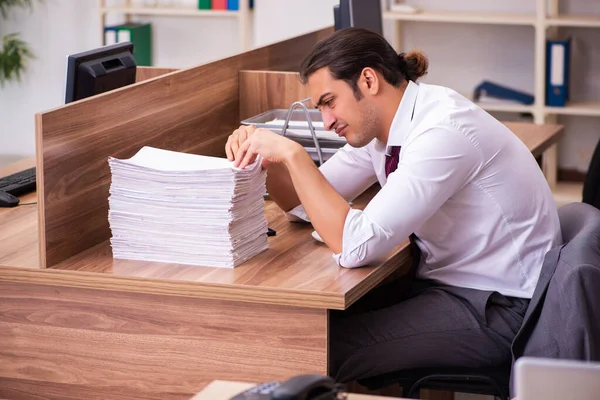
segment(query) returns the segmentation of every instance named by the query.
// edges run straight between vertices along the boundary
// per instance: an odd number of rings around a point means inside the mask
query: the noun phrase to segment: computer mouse
[[[0,207],[13,207],[18,205],[19,203],[19,198],[16,197],[9,193],[2,191],[0,191]]]

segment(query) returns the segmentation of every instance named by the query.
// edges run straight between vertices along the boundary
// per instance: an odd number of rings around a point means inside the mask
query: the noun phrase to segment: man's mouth
[[[343,125],[338,127],[335,129],[336,134],[341,137],[344,136],[345,136],[345,132],[347,127],[347,125]]]

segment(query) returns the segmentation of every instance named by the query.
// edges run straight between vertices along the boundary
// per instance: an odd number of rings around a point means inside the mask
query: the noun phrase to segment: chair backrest
[[[558,211],[563,241],[569,247],[582,245],[586,247],[595,255],[600,245],[600,241],[597,240],[600,238],[600,210],[583,203],[572,203],[561,207]]]
[[[513,361],[523,356],[600,361],[600,211],[592,206],[584,203],[572,203],[561,207],[558,212],[564,244],[549,251],[545,257],[540,277],[521,327],[512,344]],[[513,396],[513,382],[511,378],[511,393]]]
[[[600,359],[600,336],[597,343],[593,343],[594,337],[586,337],[590,334],[581,330],[592,329],[600,335],[600,319],[594,315],[600,314],[600,250],[600,210],[583,203],[572,203],[559,208],[559,216],[564,244],[548,252],[544,260],[541,274],[522,326],[513,343],[513,355],[515,359],[524,355],[560,358],[589,359]]]
[[[582,202],[589,204],[599,209],[600,209],[600,140],[599,140],[592,157],[586,176],[583,187]]]

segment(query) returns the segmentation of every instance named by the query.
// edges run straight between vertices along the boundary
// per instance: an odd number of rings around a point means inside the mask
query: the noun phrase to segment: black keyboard
[[[35,167],[27,169],[8,176],[0,178],[0,190],[11,194],[14,196],[19,196],[36,190],[36,169]]]

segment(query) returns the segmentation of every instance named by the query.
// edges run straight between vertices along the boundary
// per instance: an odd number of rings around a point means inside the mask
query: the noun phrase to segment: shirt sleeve
[[[483,164],[483,156],[475,144],[464,133],[444,127],[436,127],[424,132],[402,146],[400,161],[397,170],[389,175],[387,182],[363,211],[351,209],[346,218],[343,232],[342,253],[333,255],[336,262],[343,267],[351,268],[369,264],[386,255],[431,217],[448,199],[466,185],[478,172]]]
[[[333,188],[347,201],[351,201],[361,194],[377,180],[369,149],[373,145],[372,143],[362,148],[354,148],[349,145],[346,145],[340,149],[328,160],[319,168],[321,172]],[[300,205],[286,213],[289,220],[294,221],[310,221],[302,205]]]

